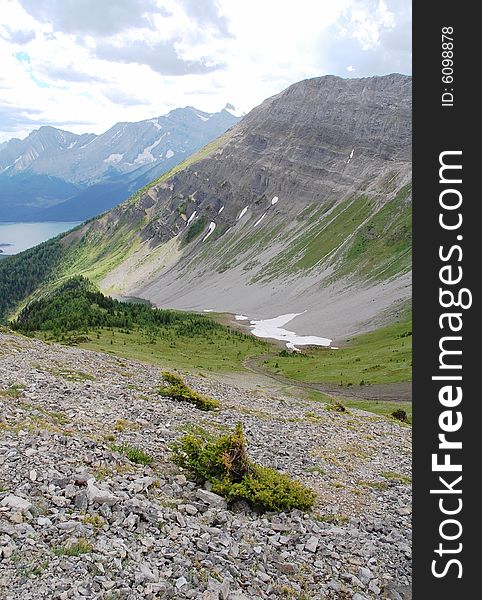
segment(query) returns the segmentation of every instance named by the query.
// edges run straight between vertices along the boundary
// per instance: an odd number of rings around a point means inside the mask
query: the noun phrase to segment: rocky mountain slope
[[[104,196],[108,194],[112,197],[107,206],[101,197],[97,199],[100,209],[87,216],[95,215],[113,206],[153,179],[165,172],[239,121],[228,108],[216,113],[206,113],[191,107],[174,109],[166,115],[134,123],[118,123],[101,135],[89,134],[78,135],[49,126],[40,127],[23,140],[13,139],[0,147],[0,196],[4,220],[29,212],[32,219],[32,208],[36,218],[58,218],[67,208],[55,206],[61,202],[70,199],[67,209],[86,203],[85,190],[99,189],[100,184]],[[60,193],[58,189],[61,183],[70,188],[70,194]],[[85,197],[76,197],[82,191]],[[39,181],[46,189],[39,188]]]
[[[221,411],[207,415],[190,405],[159,396],[160,368],[103,354],[45,343],[0,332],[0,595],[7,600],[93,598],[199,598],[205,600],[311,599],[408,599],[410,595],[410,477],[411,455],[410,429],[397,422],[363,412],[337,413],[320,403],[227,385],[205,377],[186,378],[195,389],[221,400]],[[258,514],[243,505],[229,511],[223,499],[199,487],[172,463],[169,445],[187,431],[202,427],[216,433],[239,422],[244,424],[250,454],[257,462],[286,472],[316,491],[317,499],[313,513]],[[138,465],[110,447],[113,442],[142,449],[154,459],[149,466]]]
[[[269,318],[285,313],[300,313],[292,322],[298,334],[317,334],[334,339],[361,331],[390,319],[410,296],[411,250],[411,77],[398,75],[346,80],[330,76],[298,82],[253,110],[236,126],[138,195],[61,241],[70,248],[69,274],[80,272],[94,279],[106,292],[147,298],[159,306],[185,309],[239,312],[254,318]]]

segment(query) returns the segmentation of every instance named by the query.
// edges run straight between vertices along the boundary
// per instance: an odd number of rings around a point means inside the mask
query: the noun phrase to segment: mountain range
[[[328,76],[301,81],[263,102],[221,136],[120,205],[53,242],[51,261],[36,293],[40,295],[44,281],[55,282],[80,273],[97,283],[105,293],[142,297],[161,307],[229,312],[259,320],[289,314],[297,334],[317,334],[335,340],[373,328],[402,314],[408,307],[411,291],[411,77],[394,74],[353,80]],[[16,265],[28,264],[19,254]]]
[[[225,131],[240,119],[234,114],[232,104],[218,113],[208,113],[189,107],[176,109],[163,116],[134,123],[118,123],[101,135],[89,134],[78,135],[49,126],[40,127],[23,140],[13,139],[0,145],[0,204],[2,221],[43,220],[84,220],[111,208]]]

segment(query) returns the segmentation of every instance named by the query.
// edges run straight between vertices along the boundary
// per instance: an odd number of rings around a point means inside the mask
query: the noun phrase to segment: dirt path
[[[263,361],[274,357],[274,354],[264,354],[264,355],[248,358],[243,363],[246,369],[259,375],[276,381],[286,386],[291,386],[305,388],[315,390],[339,397],[389,401],[405,401],[410,402],[412,399],[412,387],[411,382],[407,382],[387,384],[376,384],[364,386],[359,386],[341,387],[333,384],[325,383],[311,383],[294,380],[278,374],[273,374],[266,371],[261,365]]]

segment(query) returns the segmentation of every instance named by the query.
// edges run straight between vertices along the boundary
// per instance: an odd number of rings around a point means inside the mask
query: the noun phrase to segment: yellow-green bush
[[[176,400],[189,402],[201,410],[208,411],[218,409],[220,405],[219,401],[213,398],[203,395],[186,385],[180,376],[174,373],[165,371],[162,374],[163,379],[169,383],[169,386],[160,386],[158,390],[159,394]]]
[[[179,443],[173,445],[173,458],[176,463],[191,472],[201,485],[209,480],[212,491],[223,496],[230,502],[241,500],[247,501],[253,507],[267,511],[283,511],[293,509],[309,510],[314,505],[315,495],[313,491],[286,475],[270,468],[258,465],[250,461],[247,455],[245,438],[242,425],[238,424],[233,432],[215,437],[202,433],[196,434],[190,433],[182,437]]]

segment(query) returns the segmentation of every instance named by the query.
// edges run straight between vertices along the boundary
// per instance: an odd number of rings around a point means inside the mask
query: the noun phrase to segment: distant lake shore
[[[3,257],[17,254],[27,249],[35,246],[75,227],[82,222],[76,221],[74,222],[34,222],[30,223],[20,222],[0,222],[0,253]]]

